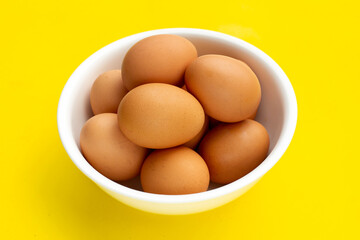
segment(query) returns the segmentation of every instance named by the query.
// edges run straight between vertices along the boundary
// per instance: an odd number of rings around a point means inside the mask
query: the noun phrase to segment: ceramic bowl
[[[177,28],[171,28],[144,32],[129,36],[114,42],[104,47],[93,54],[78,67],[67,81],[60,98],[57,117],[58,127],[61,140],[69,156],[78,168],[90,179],[108,194],[123,203],[141,210],[161,214],[187,214],[205,211],[218,207],[235,199],[244,193],[258,181],[266,173],[274,166],[283,155],[289,145],[295,130],[297,119],[297,104],[295,94],[288,77],[275,61],[256,47],[238,38],[225,34],[213,31],[199,29]],[[82,155],[79,146],[79,137],[81,129],[86,120],[92,116],[89,99],[90,90],[93,82],[101,73],[113,69],[120,69],[124,56],[130,47],[143,38],[158,34],[174,34],[182,36],[190,40],[197,48],[199,55],[208,54],[222,54],[239,59],[247,63],[257,75],[262,87],[262,98],[256,119],[266,127],[270,137],[270,147],[268,156],[258,167],[240,179],[224,186],[211,185],[208,191],[200,193],[183,195],[165,195],[142,192],[137,179],[119,184],[105,177],[93,168]]]

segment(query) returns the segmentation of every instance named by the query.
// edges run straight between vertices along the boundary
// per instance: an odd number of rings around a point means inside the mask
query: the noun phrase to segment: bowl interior
[[[273,71],[266,61],[249,49],[250,45],[244,42],[240,44],[229,39],[217,37],[211,37],[198,33],[176,32],[176,34],[187,38],[195,45],[198,51],[199,55],[210,54],[221,54],[236,58],[241,60],[248,64],[256,74],[260,82],[262,91],[262,98],[256,119],[266,127],[270,137],[270,144],[269,155],[274,148],[281,134],[285,117],[285,101],[282,92],[282,87]],[[71,88],[68,93],[71,103],[68,105],[69,119],[72,132],[72,136],[76,143],[79,153],[79,137],[81,129],[86,120],[93,116],[90,105],[89,95],[92,84],[97,77],[102,73],[109,70],[121,68],[123,58],[129,48],[135,43],[144,37],[156,34],[156,32],[149,32],[147,33],[134,35],[117,41],[105,47],[94,54],[81,64],[74,74]],[[120,183],[123,185],[133,189],[141,190],[139,179],[135,179]],[[89,165],[86,160],[83,158],[78,160],[82,164]],[[215,184],[211,184],[210,190],[221,186]],[[267,159],[262,163],[266,164]]]

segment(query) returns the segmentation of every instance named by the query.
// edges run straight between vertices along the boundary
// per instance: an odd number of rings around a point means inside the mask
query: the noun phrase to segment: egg
[[[199,148],[199,153],[207,163],[210,173],[211,181],[222,184],[230,183],[246,175],[258,166],[267,156],[269,145],[269,136],[266,129],[259,123],[253,120],[248,119],[238,123],[223,124],[216,127],[208,132],[201,142]]]
[[[80,147],[83,154],[87,161],[99,172],[109,179],[116,181],[121,181],[130,179],[139,174],[141,166],[148,152],[147,149],[136,145],[128,140],[122,133],[119,128],[117,118],[117,114],[111,113],[104,113],[93,116],[85,123],[80,134]]]
[[[160,35],[151,36],[141,40],[131,47],[124,57],[122,65],[122,75],[125,87],[130,90],[142,84],[151,83],[166,83],[181,86],[186,67],[197,57],[197,51],[194,45],[190,41],[183,37],[175,35],[164,34]]]
[[[181,146],[182,147],[177,147],[168,149],[156,150],[147,157],[142,167],[140,176],[142,188],[146,192],[160,194],[169,194],[173,195],[184,194],[188,194],[202,192],[207,190],[209,185],[209,171],[206,164],[199,154],[198,154],[193,150],[189,148]]]
[[[204,55],[199,57],[190,64],[186,70],[185,77],[185,82],[187,90],[199,100],[203,107],[207,115],[217,120],[228,123],[241,121],[251,116],[257,109],[261,99],[261,91],[260,84],[255,74],[248,65],[241,61],[227,56],[217,55]]]
[[[204,125],[205,115],[202,107],[195,97],[186,91],[178,87],[172,85],[161,83],[152,83],[139,86],[130,91],[122,100],[118,109],[118,116],[119,126],[121,130],[128,139],[136,144],[147,148],[158,149],[174,147],[188,142],[198,134]]]
[[[202,138],[208,130],[209,128],[209,118],[206,114],[204,124],[202,128],[198,134],[193,138],[189,141],[183,144],[183,146],[188,147],[194,149],[197,147]]]
[[[100,75],[94,82],[91,89],[90,96],[90,101],[92,110],[94,114],[107,113],[116,113],[119,104],[121,100],[125,95],[129,91],[124,87],[121,74],[121,70],[110,70]]]

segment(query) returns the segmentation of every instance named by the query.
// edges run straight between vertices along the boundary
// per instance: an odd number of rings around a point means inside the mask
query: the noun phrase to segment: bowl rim
[[[290,143],[295,131],[297,120],[297,103],[295,93],[291,84],[285,73],[276,62],[261,50],[239,38],[215,31],[195,28],[165,28],[137,33],[118,40],[109,44],[95,52],[79,65],[67,81],[60,96],[57,113],[57,122],[59,135],[62,143],[66,151],[73,162],[86,176],[101,187],[129,198],[155,203],[170,203],[168,204],[198,202],[216,198],[232,193],[253,183],[259,179],[275,165],[285,152]],[[275,74],[282,94],[285,99],[284,104],[284,118],[283,127],[278,140],[272,151],[262,163],[252,171],[243,177],[233,182],[214,189],[199,193],[180,195],[169,195],[148,193],[126,187],[107,178],[95,170],[85,159],[82,155],[76,143],[71,130],[71,115],[68,110],[67,106],[71,103],[71,90],[75,84],[77,75],[85,69],[87,64],[110,51],[113,47],[126,42],[131,42],[135,39],[145,37],[156,34],[186,34],[197,35],[203,37],[215,38],[221,41],[227,41],[237,45],[241,45],[257,57],[263,60]]]

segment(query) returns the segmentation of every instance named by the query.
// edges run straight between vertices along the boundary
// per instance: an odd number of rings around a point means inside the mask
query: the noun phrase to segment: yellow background
[[[355,1],[201,1],[185,0],[176,2],[168,1],[40,1],[1,1],[0,10],[1,37],[0,74],[0,239],[360,239],[360,198],[359,117],[360,63],[359,4]],[[255,45],[270,55],[286,72],[292,83],[298,99],[299,113],[297,129],[292,142],[286,153],[276,166],[252,189],[242,197],[220,208],[204,213],[185,216],[165,216],[146,213],[127,207],[108,196],[80,172],[71,161],[62,146],[57,132],[56,115],[58,100],[63,87],[70,75],[83,60],[100,48],[118,39],[142,31],[169,27],[191,27],[215,30],[239,37]]]

